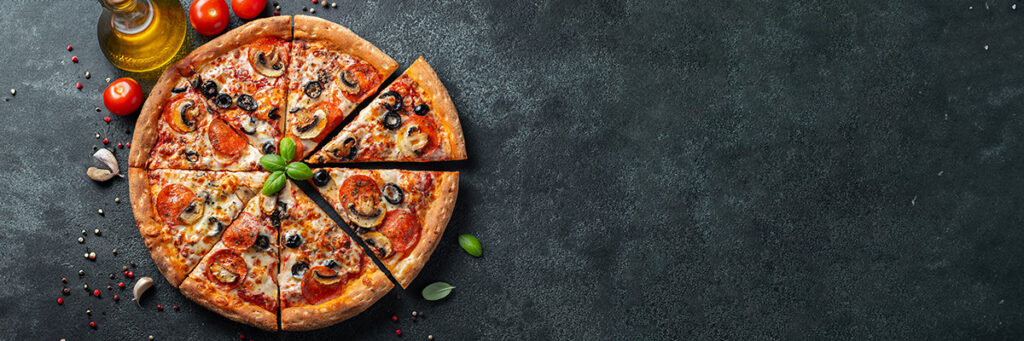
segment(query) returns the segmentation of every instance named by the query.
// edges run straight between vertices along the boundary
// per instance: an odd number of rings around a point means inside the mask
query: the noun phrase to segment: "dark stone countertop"
[[[107,125],[97,111],[106,77],[123,76],[100,55],[94,30],[100,7],[93,1],[10,1],[2,2],[0,71],[0,203],[0,279],[0,339],[211,339],[350,339],[394,339],[396,328],[411,340],[535,339],[1024,339],[1024,138],[1024,67],[1024,8],[1013,10],[1010,2],[862,1],[337,1],[339,9],[318,9],[316,14],[349,27],[406,66],[422,54],[436,68],[459,109],[471,159],[436,167],[462,171],[460,201],[436,253],[407,293],[396,289],[360,316],[312,333],[265,333],[229,321],[185,299],[160,276],[140,241],[129,206],[127,181],[97,184],[84,177],[96,132],[116,142],[127,142],[135,117],[116,117]],[[80,287],[115,284],[105,277],[133,259],[137,275],[157,278],[156,293],[139,309],[124,291],[120,302],[88,296]],[[427,303],[418,293],[426,284],[442,279],[458,287],[446,300]],[[484,245],[484,257],[474,258],[461,251],[455,238],[462,233],[476,234]],[[307,1],[281,1],[283,14],[296,14]],[[69,277],[72,294],[58,307],[62,277]],[[78,244],[79,230],[103,230]],[[94,263],[81,258],[90,249],[100,256]],[[427,313],[416,323],[408,319],[413,310]],[[124,168],[127,150],[116,150]],[[181,307],[157,312],[156,304]],[[193,35],[193,47],[207,40]]]

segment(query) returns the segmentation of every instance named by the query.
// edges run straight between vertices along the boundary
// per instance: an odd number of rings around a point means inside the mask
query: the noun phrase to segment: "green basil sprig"
[[[423,289],[422,294],[425,299],[429,301],[434,301],[442,299],[448,296],[455,287],[447,283],[443,282],[436,282],[427,286]]]
[[[295,157],[296,149],[296,143],[290,138],[286,137],[280,141],[278,150],[280,154],[268,154],[264,155],[260,158],[260,162],[264,169],[272,173],[264,183],[262,190],[262,194],[266,196],[271,196],[279,192],[285,185],[288,178],[300,181],[309,180],[312,176],[312,172],[308,165],[301,162],[289,162]]]
[[[480,257],[482,254],[482,247],[478,239],[471,235],[467,234],[463,234],[458,236],[458,241],[460,245],[466,252],[475,257]]]

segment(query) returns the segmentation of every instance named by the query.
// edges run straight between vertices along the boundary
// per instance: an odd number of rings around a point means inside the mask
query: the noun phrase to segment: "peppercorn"
[[[159,311],[163,311],[164,309],[163,305],[157,305],[157,310]]]
[[[89,324],[90,327],[95,329],[97,326],[96,322],[92,321]]]
[[[78,57],[76,56],[72,56],[71,61],[74,63],[78,63]]]
[[[396,329],[395,331],[396,335],[400,336],[402,333],[401,329]]]
[[[109,139],[105,138],[101,141],[105,144],[109,144]]]
[[[62,293],[65,295],[70,295],[70,288],[66,287],[65,286],[62,290]]]
[[[104,119],[103,120],[108,123],[111,122],[111,118],[109,117],[104,117]]]
[[[64,303],[64,299],[60,297],[57,298],[57,302],[60,306],[61,305]]]
[[[125,283],[123,282],[119,282],[118,285],[119,288],[125,288]]]
[[[68,45],[67,47],[67,51],[72,51],[73,49],[71,45]]]
[[[76,88],[78,89],[82,89],[83,87],[83,85],[79,82],[80,83],[76,83]]]
[[[93,295],[97,297],[99,297],[101,295],[101,291],[99,289],[95,289],[93,292]]]
[[[67,283],[68,281],[66,277],[62,277],[62,280],[61,278],[62,283]]]
[[[85,275],[85,271],[83,270],[79,270],[79,276],[83,276]]]
[[[119,301],[119,297],[118,295],[114,295],[113,298],[114,301]]]

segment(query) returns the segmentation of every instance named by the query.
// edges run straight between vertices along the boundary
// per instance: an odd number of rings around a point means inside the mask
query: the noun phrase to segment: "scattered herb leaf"
[[[447,283],[443,282],[436,282],[427,286],[423,289],[422,294],[425,299],[429,301],[434,301],[442,299],[448,296],[454,287]]]
[[[284,171],[287,164],[287,161],[279,155],[273,154],[265,154],[260,158],[260,162],[264,169],[271,172]]]
[[[287,180],[285,172],[281,171],[275,171],[270,175],[264,183],[262,190],[262,194],[265,196],[271,196],[275,194],[281,190],[284,186]]]
[[[458,236],[458,241],[460,245],[466,252],[475,257],[480,257],[482,254],[482,248],[480,243],[478,239],[472,235],[466,234],[462,234]]]
[[[279,146],[280,156],[283,157],[286,162],[291,161],[295,157],[296,149],[296,145],[294,141],[288,137],[284,137],[280,142]]]
[[[286,166],[286,170],[288,177],[292,178],[292,179],[301,181],[310,179],[312,176],[312,172],[310,168],[305,164],[301,162],[292,162]]]

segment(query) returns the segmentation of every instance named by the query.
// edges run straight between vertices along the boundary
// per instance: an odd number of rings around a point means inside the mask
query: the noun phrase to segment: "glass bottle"
[[[184,10],[178,0],[98,0],[104,8],[97,26],[99,44],[107,59],[115,66],[126,71],[141,73],[156,70],[184,56],[187,20]]]

